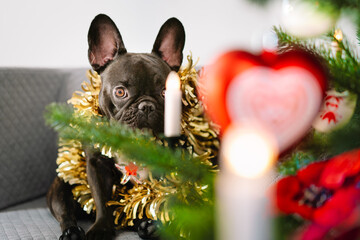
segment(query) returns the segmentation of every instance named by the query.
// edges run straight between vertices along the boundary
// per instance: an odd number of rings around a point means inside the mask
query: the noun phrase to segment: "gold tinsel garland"
[[[127,226],[133,226],[133,219],[141,219],[144,217],[151,219],[167,222],[171,220],[171,214],[168,209],[166,200],[171,194],[182,193],[182,189],[190,187],[197,190],[199,194],[207,187],[190,182],[181,183],[177,180],[174,173],[169,173],[166,177],[159,179],[155,179],[149,172],[149,177],[140,184],[135,185],[131,188],[121,185],[114,185],[113,190],[113,199],[107,203],[110,206],[115,206],[114,215],[116,224],[122,227]],[[182,128],[182,137],[178,145],[189,150],[191,154],[205,164],[212,165],[211,160],[216,157],[219,148],[218,133],[217,129],[211,123],[205,119],[202,104],[197,98],[196,87],[197,89],[197,74],[191,56],[188,56],[188,62],[187,66],[181,68],[178,73],[180,77],[183,95],[182,100],[183,105],[181,126]],[[74,141],[65,141],[60,139],[57,162],[58,166],[57,171],[59,177],[73,186],[72,191],[75,199],[80,203],[82,208],[88,213],[96,210],[94,201],[87,180],[85,155],[80,142]],[[68,102],[74,106],[77,114],[86,117],[90,117],[94,115],[100,115],[98,97],[101,87],[101,80],[99,74],[88,69],[87,76],[90,82],[86,82],[82,83],[82,91],[76,91]],[[104,155],[111,157],[111,150],[104,147],[101,151]],[[182,198],[186,199],[185,194]]]

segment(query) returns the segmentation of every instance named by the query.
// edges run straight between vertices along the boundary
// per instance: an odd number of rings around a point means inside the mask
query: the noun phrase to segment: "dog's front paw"
[[[138,235],[143,239],[150,239],[155,240],[160,238],[160,234],[159,231],[160,227],[160,223],[157,221],[148,219],[141,222],[138,228]]]
[[[95,223],[95,224],[91,226],[91,228],[87,231],[86,235],[86,239],[89,240],[110,240],[114,238],[115,234],[114,228],[112,227],[106,226],[106,224],[98,223],[100,224]]]
[[[84,240],[85,238],[85,233],[83,229],[81,227],[77,226],[73,226],[69,228],[65,229],[59,239],[60,240]]]

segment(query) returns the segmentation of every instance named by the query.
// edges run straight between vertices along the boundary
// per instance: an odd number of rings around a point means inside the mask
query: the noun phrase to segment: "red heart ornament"
[[[318,113],[322,103],[326,86],[326,74],[318,59],[308,53],[298,50],[294,50],[278,55],[274,53],[264,52],[259,57],[243,51],[233,51],[220,56],[213,65],[208,67],[200,80],[200,87],[199,91],[208,114],[214,122],[220,125],[223,133],[231,123],[250,124],[259,124],[273,134],[277,140],[280,151],[284,151],[306,134]]]

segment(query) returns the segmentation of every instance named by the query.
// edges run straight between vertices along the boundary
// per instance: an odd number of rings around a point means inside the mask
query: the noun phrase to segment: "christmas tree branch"
[[[164,176],[171,173],[175,173],[181,188],[176,194],[169,196],[168,203],[173,219],[169,224],[165,224],[161,231],[163,236],[167,239],[179,239],[179,236],[184,235],[188,239],[214,239],[214,191],[215,173],[211,167],[200,163],[198,159],[194,159],[188,154],[180,150],[173,150],[167,147],[162,146],[154,141],[154,137],[147,133],[132,129],[118,123],[111,123],[105,119],[98,117],[85,118],[77,115],[72,108],[67,105],[56,104],[52,104],[47,107],[45,114],[46,123],[56,130],[61,138],[66,139],[76,140],[88,145],[100,144],[102,146],[111,147],[112,151],[117,151],[129,158],[145,164],[154,175],[159,175]],[[202,187],[201,194],[196,188]]]
[[[329,70],[329,88],[334,88],[338,91],[343,91],[347,90],[358,95],[360,94],[360,85],[358,81],[360,78],[360,61],[358,55],[351,49],[354,49],[345,38],[341,41],[335,38],[333,32],[326,35],[328,41],[321,44],[317,44],[311,39],[304,40],[288,35],[280,28],[274,28],[279,40],[279,46],[280,52],[294,47],[303,49],[320,57]],[[290,155],[285,157],[278,167],[279,172],[284,175],[291,175],[301,168],[314,161],[323,160],[340,153],[356,148],[360,148],[360,141],[357,140],[360,133],[360,101],[358,96],[355,112],[351,120],[346,126],[329,133],[320,133],[313,130]],[[339,46],[335,55],[331,48],[325,45],[333,42],[333,47]]]
[[[360,94],[360,85],[356,83],[360,77],[360,63],[359,58],[349,43],[346,39],[340,41],[335,38],[333,33],[328,34],[328,41],[337,43],[339,49],[337,50],[341,54],[334,54],[330,48],[325,46],[325,43],[318,46],[313,40],[305,40],[294,37],[287,34],[280,28],[273,28],[278,37],[279,43],[279,49],[282,51],[292,47],[298,47],[306,51],[315,53],[323,59],[329,69],[330,77],[329,85],[339,91],[348,90],[358,95]]]
[[[286,161],[279,162],[277,168],[279,174],[283,176],[294,175],[296,174],[298,170],[304,167],[312,162],[316,161],[318,159],[315,159],[313,155],[309,153],[300,151],[296,151],[291,154],[286,160]]]
[[[330,79],[332,85],[336,88],[342,90],[348,90],[358,95],[360,94],[360,85],[356,83],[360,77],[360,63],[359,59],[354,52],[350,46],[349,42],[345,38],[342,42],[338,40],[332,36],[332,40],[336,42],[341,50],[338,51],[344,51],[344,55],[340,54],[335,56],[327,55],[322,55],[326,60],[330,69],[331,78]]]
[[[163,239],[172,240],[178,240],[180,235],[185,240],[195,240],[204,239],[211,240],[215,239],[215,210],[213,204],[205,204],[198,206],[191,205],[187,205],[182,203],[174,203],[172,209],[176,217],[174,222],[173,222],[164,228],[162,233]]]
[[[92,146],[99,143],[101,147],[105,146],[110,147],[113,151],[117,151],[129,158],[137,161],[146,164],[154,174],[164,175],[173,172],[177,172],[180,178],[195,182],[203,180],[210,174],[210,167],[202,164],[184,151],[170,149],[159,144],[155,140],[150,134],[136,130],[131,129],[126,126],[116,123],[110,123],[102,118],[92,116],[90,120],[86,118],[77,116],[72,109],[65,105],[53,104],[48,106],[45,116],[47,124],[59,132],[59,136],[64,139],[78,140],[84,144]]]

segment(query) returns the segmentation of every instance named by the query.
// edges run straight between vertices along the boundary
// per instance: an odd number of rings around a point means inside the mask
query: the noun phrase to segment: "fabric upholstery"
[[[24,204],[18,205],[14,207],[6,209],[5,211],[0,212],[0,239],[5,240],[53,240],[58,239],[61,234],[59,223],[55,219],[47,208],[45,197],[43,197],[32,201],[30,201]],[[116,240],[139,240],[140,238],[136,232],[128,231],[118,231],[116,235]],[[91,226],[91,221],[80,221],[79,224],[85,231]]]
[[[81,83],[86,80],[86,69],[34,69],[12,68],[0,68],[0,211],[0,239],[8,240],[43,240],[58,239],[61,233],[60,225],[52,215],[46,205],[45,195],[56,174],[57,140],[56,133],[45,125],[43,115],[45,107],[52,102],[64,102],[69,99],[74,91],[81,89]],[[136,232],[118,232],[116,239],[129,240],[140,240]],[[92,222],[81,222],[78,224],[86,230]]]
[[[44,124],[43,113],[46,105],[52,102],[60,101],[61,102],[70,97],[75,85],[79,88],[80,83],[86,79],[86,69],[61,70],[49,69],[0,68],[0,170],[0,209],[44,194],[47,190],[52,180],[55,176],[57,147],[57,141],[55,132]],[[83,77],[79,77],[82,73]]]

